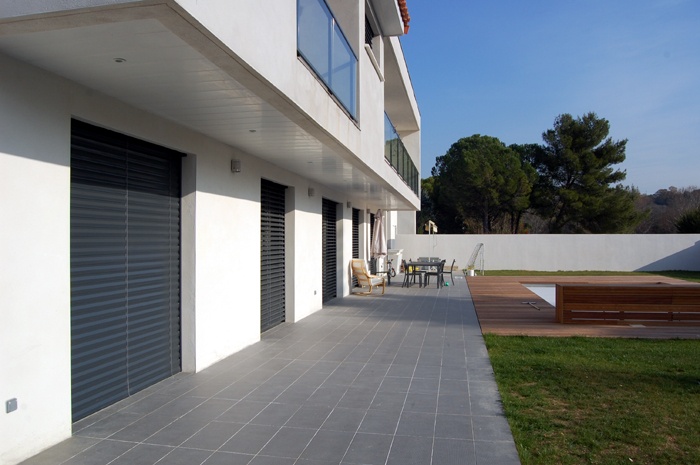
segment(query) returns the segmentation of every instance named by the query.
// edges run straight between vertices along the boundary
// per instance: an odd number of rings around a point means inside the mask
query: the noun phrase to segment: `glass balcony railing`
[[[348,42],[332,14],[325,0],[297,0],[297,46],[299,54],[327,87],[353,119],[357,119],[357,59]]]
[[[396,170],[398,174],[403,180],[412,190],[417,196],[419,193],[419,176],[418,171],[410,156],[388,116],[385,113],[385,157],[388,163]]]

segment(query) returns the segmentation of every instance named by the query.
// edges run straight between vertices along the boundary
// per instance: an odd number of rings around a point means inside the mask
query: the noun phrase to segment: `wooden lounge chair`
[[[374,286],[382,286],[382,294],[384,294],[386,285],[386,281],[385,277],[378,276],[370,274],[364,259],[352,259],[351,264],[353,276],[357,278],[358,285],[363,288],[368,286],[369,292],[356,293],[363,295],[370,295]]]

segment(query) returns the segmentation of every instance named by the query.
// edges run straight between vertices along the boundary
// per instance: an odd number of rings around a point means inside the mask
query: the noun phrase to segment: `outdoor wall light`
[[[315,195],[315,189],[311,187],[309,187],[308,190],[308,196],[310,197],[314,197]]]
[[[241,171],[241,161],[239,160],[231,160],[231,172],[234,173],[240,173]]]
[[[351,209],[352,207],[352,203],[349,201],[347,201],[347,205],[346,203],[348,209]]]

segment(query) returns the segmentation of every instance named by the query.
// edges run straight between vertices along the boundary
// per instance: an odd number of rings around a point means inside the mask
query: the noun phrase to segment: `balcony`
[[[385,157],[387,162],[391,165],[407,186],[417,195],[419,195],[419,174],[417,169],[403,143],[399,135],[388,116],[385,113]]]

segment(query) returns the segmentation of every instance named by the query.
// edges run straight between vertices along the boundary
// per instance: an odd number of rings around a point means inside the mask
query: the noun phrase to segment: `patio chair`
[[[385,294],[386,282],[386,278],[370,274],[367,268],[366,260],[362,259],[352,259],[351,263],[352,273],[357,279],[358,285],[363,288],[368,287],[370,291],[366,292],[355,293],[362,295],[367,295],[371,294],[374,286],[382,286],[382,294]]]
[[[401,287],[409,287],[415,282],[415,278],[418,277],[419,281],[419,287],[422,287],[423,281],[423,271],[419,269],[420,267],[411,266],[407,265],[406,260],[402,260],[402,265],[404,272],[404,280]]]
[[[435,276],[437,281],[436,286],[438,288],[442,287],[444,283],[443,272],[444,266],[446,260],[442,260],[438,263],[435,264],[437,265],[429,270],[424,272],[425,276],[425,286],[427,287],[430,280],[430,276]]]
[[[442,278],[444,283],[444,277],[445,275],[449,274],[451,281],[451,285],[454,286],[454,279],[453,274],[454,266],[456,262],[456,259],[453,259],[452,265],[447,269],[443,269],[442,274]]]

